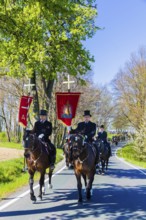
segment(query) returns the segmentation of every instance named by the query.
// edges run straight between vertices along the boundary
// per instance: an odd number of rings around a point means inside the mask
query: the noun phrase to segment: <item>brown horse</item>
[[[110,154],[107,144],[109,143],[105,144],[102,140],[96,140],[95,145],[96,143],[99,153],[99,165],[101,162],[101,165],[102,169],[99,169],[99,173],[100,173],[104,174],[105,172],[105,166],[107,171],[108,167],[108,165]]]
[[[78,134],[73,134],[70,138],[70,142],[69,144],[71,148],[72,159],[74,167],[74,170],[77,181],[78,194],[79,196],[78,202],[82,202],[82,186],[81,177],[83,177],[86,189],[86,197],[88,201],[91,197],[91,193],[92,185],[94,178],[94,177],[96,170],[96,152],[94,146],[90,145],[92,144],[86,143],[84,142],[84,138],[82,135]]]
[[[66,165],[68,168],[72,168],[73,166],[72,161],[71,163],[70,157],[71,151],[69,143],[69,138],[70,137],[66,138],[66,141],[63,146],[63,150],[65,157],[65,161]]]
[[[36,200],[36,196],[35,198],[33,187],[34,180],[34,175],[36,171],[40,172],[40,178],[39,183],[40,187],[39,190],[39,194],[37,198],[37,200],[42,200],[42,193],[43,195],[42,189],[44,186],[44,181],[45,177],[46,169],[49,168],[49,175],[48,173],[49,179],[49,187],[52,188],[51,182],[52,174],[53,171],[50,169],[49,164],[49,157],[52,155],[47,155],[50,153],[45,151],[47,151],[45,146],[42,142],[35,134],[31,134],[31,131],[29,130],[25,130],[23,138],[25,151],[26,161],[28,169],[29,177],[30,195],[30,199],[35,202]]]
[[[69,168],[70,164],[70,157],[69,159],[70,153],[70,148],[68,142],[68,140],[66,140],[66,142],[63,146],[63,150],[65,157],[66,166]]]

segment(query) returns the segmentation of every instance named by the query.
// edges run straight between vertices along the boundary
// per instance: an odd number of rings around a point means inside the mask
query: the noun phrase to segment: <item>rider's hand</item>
[[[41,139],[44,137],[44,134],[41,134],[37,137]]]

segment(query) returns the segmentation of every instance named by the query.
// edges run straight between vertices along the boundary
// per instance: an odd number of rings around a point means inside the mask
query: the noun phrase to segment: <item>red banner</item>
[[[56,93],[56,99],[57,111],[57,115],[58,119],[62,121],[65,125],[70,126],[71,126],[72,119],[75,117],[76,113],[76,111],[79,99],[81,93],[74,93],[70,92],[64,93],[58,93],[60,92]]]
[[[28,126],[27,125],[27,121],[28,111],[30,106],[33,99],[33,97],[27,96],[22,96],[20,102],[19,113],[19,117],[18,121],[19,119],[19,124],[20,124],[24,127]]]

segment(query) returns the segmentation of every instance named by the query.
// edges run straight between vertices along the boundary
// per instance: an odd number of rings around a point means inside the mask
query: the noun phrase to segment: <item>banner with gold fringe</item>
[[[28,118],[28,113],[31,103],[33,99],[33,97],[29,96],[22,96],[20,102],[19,112],[19,116],[18,120],[20,125],[23,125],[21,126],[25,127],[27,126]]]
[[[57,92],[56,95],[56,103],[57,115],[58,119],[62,121],[66,126],[71,126],[72,119],[75,117],[76,113],[76,111],[78,103],[80,96],[81,93],[65,92]]]

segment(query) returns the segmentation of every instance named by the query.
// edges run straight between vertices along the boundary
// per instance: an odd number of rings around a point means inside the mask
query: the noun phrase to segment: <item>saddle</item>
[[[50,150],[51,152],[51,147],[48,142],[46,142],[40,139],[41,142],[43,147],[42,150],[43,148],[44,152],[48,154],[49,155]]]

